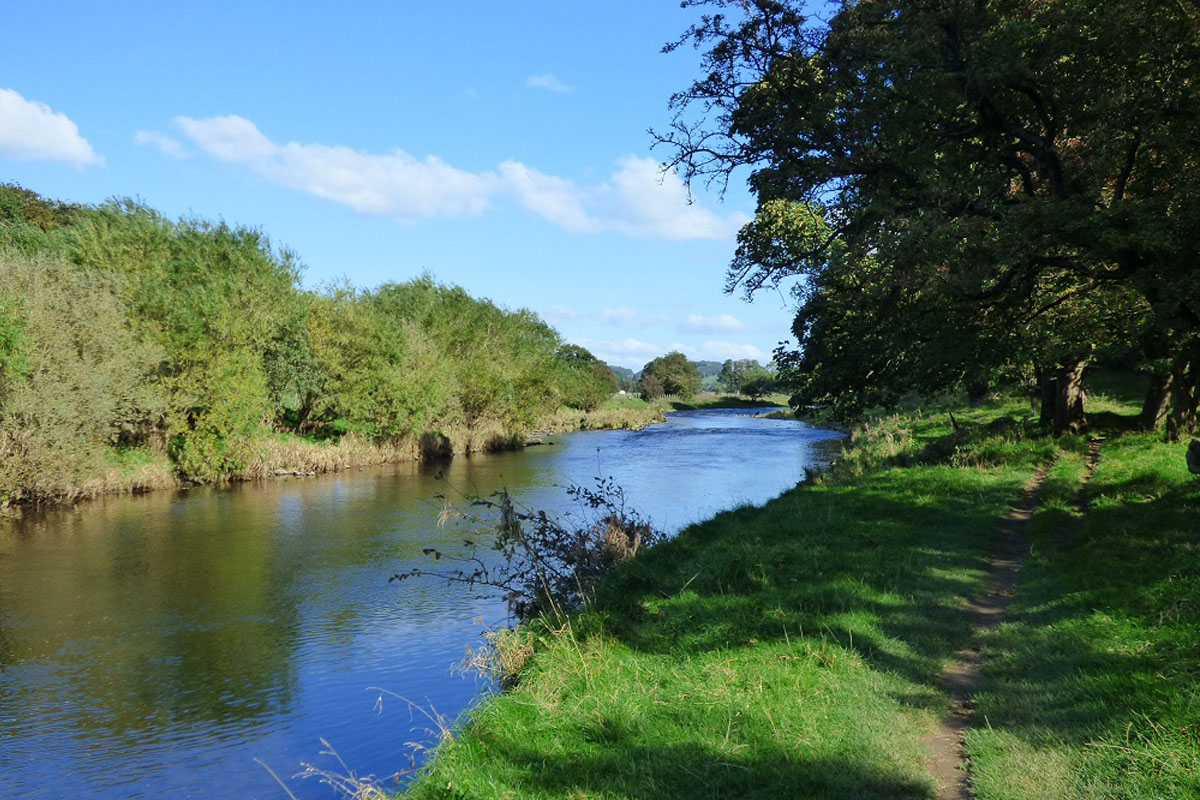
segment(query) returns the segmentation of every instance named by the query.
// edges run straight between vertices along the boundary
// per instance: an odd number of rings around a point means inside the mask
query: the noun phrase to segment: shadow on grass
[[[992,633],[986,641],[986,679],[977,709],[992,726],[1030,747],[1070,753],[1071,773],[1089,790],[1080,797],[1193,798],[1200,794],[1200,607],[1200,483],[1172,485],[1161,476],[1135,473],[1132,477],[1096,481],[1089,511],[1082,521],[1061,513],[1040,515],[1034,522],[1035,556],[1027,568],[1008,623]]]
[[[865,800],[925,800],[930,797],[928,786],[899,775],[886,774],[868,764],[846,759],[807,759],[759,749],[734,756],[690,744],[645,746],[634,735],[597,724],[594,738],[598,746],[590,753],[556,757],[537,749],[510,744],[499,748],[492,754],[529,777],[522,784],[542,796],[625,798],[632,800],[692,800],[696,798],[812,798],[816,800],[854,798]]]
[[[763,507],[730,511],[653,550],[608,579],[597,605],[607,611],[612,633],[634,648],[651,652],[687,655],[803,636],[817,637],[856,651],[871,665],[927,687],[935,687],[940,667],[970,636],[972,619],[960,602],[974,593],[988,568],[988,557],[1004,509],[1015,499],[1021,476],[975,473],[964,482],[962,471],[935,468],[894,471],[866,477],[852,487],[803,487]]]

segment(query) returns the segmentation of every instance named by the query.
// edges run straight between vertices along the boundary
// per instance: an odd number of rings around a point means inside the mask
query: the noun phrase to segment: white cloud
[[[134,138],[135,144],[142,146],[151,146],[168,156],[175,158],[185,158],[190,155],[180,142],[169,136],[157,131],[138,130]]]
[[[103,164],[105,160],[95,152],[89,142],[81,136],[77,125],[63,113],[54,111],[44,103],[28,100],[14,90],[0,88],[0,155],[20,159],[56,161],[78,167]]]
[[[277,144],[262,134],[252,122],[234,115],[200,120],[179,116],[174,123],[201,150],[217,160],[243,166],[277,184],[341,204],[361,213],[391,217],[406,222],[424,218],[455,217],[480,214],[490,205],[490,199],[502,186],[494,173],[477,174],[455,168],[431,155],[421,161],[399,149],[384,155],[362,153],[346,147],[292,142]]]
[[[547,308],[541,316],[546,320],[553,323],[558,323],[574,321],[579,319],[584,315],[580,312],[567,306],[559,305],[554,305]]]
[[[641,312],[628,307],[618,307],[616,308],[605,308],[600,313],[601,322],[617,327],[632,328],[641,328],[664,324],[671,320],[666,314],[658,313]]]
[[[746,329],[746,325],[735,317],[729,314],[721,314],[712,316],[690,315],[681,326],[684,331],[702,333],[728,331],[738,331]]]
[[[547,72],[536,75],[532,75],[526,78],[525,85],[528,88],[533,88],[544,89],[556,93],[569,93],[575,91],[574,87],[568,85],[564,83],[556,76],[553,73]]]
[[[642,239],[730,239],[750,217],[741,213],[719,215],[690,203],[687,192],[677,173],[662,173],[653,159],[629,155],[618,160],[610,181],[586,187],[512,160],[501,163],[496,171],[470,172],[453,166],[432,155],[421,160],[399,149],[387,154],[369,154],[341,146],[275,142],[262,133],[252,121],[235,115],[198,119],[177,116],[175,124],[191,143],[213,159],[245,168],[278,185],[339,203],[360,213],[387,216],[403,222],[480,214],[503,196],[555,225],[575,234],[615,233]]]
[[[658,238],[678,240],[699,239],[721,239],[731,237],[752,218],[748,214],[738,213],[721,216],[691,203],[686,187],[674,169],[663,173],[660,166],[654,159],[630,155],[618,160],[618,170],[613,177],[616,205],[609,209],[613,229],[637,238]]]
[[[724,361],[728,359],[754,359],[762,363],[769,361],[769,355],[755,345],[724,341],[706,341],[699,344],[691,344],[675,341],[662,345],[630,337],[616,340],[602,340],[583,338],[573,339],[575,343],[584,347],[605,362],[640,370],[649,360],[673,351],[683,352],[690,360]]]
[[[618,340],[598,340],[578,337],[574,342],[592,352],[595,356],[608,363],[639,370],[650,359],[665,354],[667,350],[658,345],[633,338],[626,338]]]
[[[737,213],[721,216],[690,203],[686,187],[674,171],[662,172],[657,162],[650,158],[629,155],[618,160],[616,169],[609,182],[591,187],[581,187],[568,180],[548,175],[518,162],[509,161],[501,165],[500,171],[522,205],[551,222],[575,233],[615,232],[636,238],[678,240],[731,238],[750,218],[747,214]]]
[[[603,225],[588,213],[584,206],[585,195],[571,181],[546,174],[515,161],[506,161],[500,165],[500,173],[521,204],[550,222],[573,233],[582,234],[602,233]]]
[[[222,161],[243,164],[250,164],[271,158],[277,154],[279,147],[262,134],[254,123],[236,114],[199,120],[183,116],[175,117],[174,122],[177,127],[208,155]]]
[[[705,341],[701,345],[691,347],[684,351],[691,357],[700,360],[706,360],[723,361],[729,359],[754,359],[764,363],[768,358],[768,354],[755,345],[735,343],[726,341]]]

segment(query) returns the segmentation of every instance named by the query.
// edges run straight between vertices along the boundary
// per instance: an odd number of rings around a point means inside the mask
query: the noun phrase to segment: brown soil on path
[[[982,657],[979,648],[973,645],[955,654],[955,659],[942,670],[939,680],[941,688],[951,695],[951,712],[923,741],[930,752],[929,768],[937,783],[937,800],[971,800],[974,796],[968,760],[965,754],[963,735],[970,722],[974,708],[973,696],[982,681]],[[1023,487],[1018,503],[1007,515],[990,557],[991,568],[982,596],[966,604],[975,622],[972,638],[976,640],[1003,620],[1014,595],[1017,579],[1030,551],[1030,543],[1026,530],[1030,519],[1037,508],[1040,491],[1052,463],[1038,470]],[[1088,487],[1099,463],[1102,438],[1093,438],[1089,445],[1085,476],[1078,496],[1077,507],[1081,514],[1087,513],[1089,503]]]
[[[951,697],[951,712],[923,741],[930,752],[929,769],[937,780],[937,800],[968,800],[973,797],[968,764],[963,747],[963,734],[970,721],[974,709],[973,695],[982,679],[980,650],[973,645],[955,654],[955,660],[943,669],[938,682]],[[1018,504],[1006,516],[990,558],[991,569],[981,596],[968,602],[966,608],[974,619],[974,639],[1001,622],[1012,600],[1018,575],[1028,555],[1030,543],[1025,529],[1037,506],[1038,496],[1050,465],[1046,465],[1038,470],[1023,487]]]

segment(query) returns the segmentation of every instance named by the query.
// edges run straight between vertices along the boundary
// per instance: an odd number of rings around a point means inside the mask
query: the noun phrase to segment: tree
[[[718,376],[718,383],[724,391],[733,394],[739,393],[744,382],[747,371],[762,368],[755,359],[742,359],[734,360],[730,359],[725,361]]]
[[[560,383],[562,387],[563,402],[570,407],[585,410],[592,410],[617,391],[620,383],[616,374],[606,365],[585,348],[571,344],[563,344],[558,349],[555,356],[561,365]]]
[[[671,100],[676,113],[671,129],[657,136],[687,180],[727,180],[745,166],[760,204],[756,218],[742,230],[727,285],[753,292],[793,279],[801,309],[795,324],[805,350],[785,360],[804,374],[800,394],[828,396],[864,353],[879,369],[863,367],[857,390],[863,401],[892,399],[893,390],[881,382],[908,375],[907,384],[941,389],[1028,364],[1041,382],[1047,415],[1057,431],[1076,430],[1083,422],[1078,377],[1090,356],[1110,343],[1155,339],[1166,352],[1184,424],[1196,387],[1195,346],[1200,319],[1194,218],[1200,198],[1200,40],[1187,4],[1118,0],[942,0],[888,0],[843,4],[827,26],[808,19],[793,0],[696,0],[688,5],[715,7],[668,50],[688,42],[706,48],[703,77]]]
[[[701,381],[699,373],[694,364],[681,353],[673,351],[666,355],[653,360],[643,367],[643,387],[647,376],[651,376],[658,381],[665,393],[687,399],[693,396],[700,391]]]
[[[639,381],[638,388],[642,399],[649,401],[653,401],[664,397],[667,393],[662,383],[654,374],[644,373]]]
[[[778,378],[777,374],[759,365],[756,364],[743,373],[739,392],[749,397],[753,400],[758,400],[766,395],[776,391],[778,384]]]

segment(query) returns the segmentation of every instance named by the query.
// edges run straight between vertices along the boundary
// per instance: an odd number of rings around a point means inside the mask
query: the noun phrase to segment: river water
[[[518,452],[460,458],[441,465],[402,464],[319,477],[113,498],[0,522],[0,796],[11,798],[287,798],[266,767],[271,767],[302,800],[338,796],[318,780],[293,778],[303,761],[334,772],[389,778],[412,763],[413,743],[434,743],[433,723],[396,694],[452,720],[488,691],[486,685],[453,669],[484,628],[504,620],[503,604],[430,579],[389,585],[387,577],[412,566],[430,566],[424,547],[454,552],[464,531],[435,524],[444,500],[508,489],[525,506],[563,512],[571,507],[561,487],[611,475],[626,490],[628,503],[670,533],[738,504],[763,502],[802,480],[805,468],[825,464],[837,448],[836,434],[798,422],[760,419],[745,411],[682,412],[644,431],[576,432]],[[324,739],[345,764],[322,752]]]

